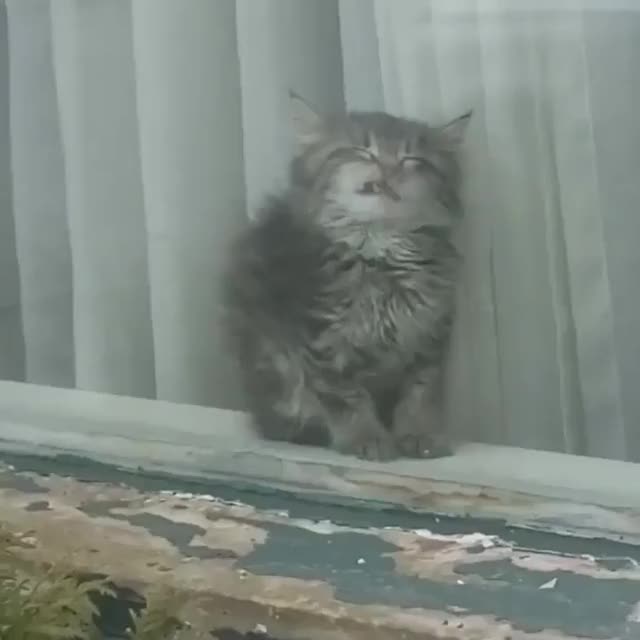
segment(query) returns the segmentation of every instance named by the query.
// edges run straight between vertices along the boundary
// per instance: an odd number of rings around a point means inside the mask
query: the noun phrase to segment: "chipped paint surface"
[[[164,583],[193,594],[188,612],[190,624],[250,638],[264,630],[278,639],[406,639],[512,640],[596,638],[640,639],[640,547],[608,540],[593,540],[507,527],[493,521],[438,517],[399,510],[380,513],[362,507],[342,510],[338,519],[331,507],[318,502],[302,504],[303,498],[255,493],[218,497],[214,491],[186,491],[176,479],[174,488],[145,488],[114,468],[98,480],[80,481],[71,469],[47,475],[0,465],[0,521],[33,537],[35,557],[65,564],[79,572],[109,574],[119,586],[135,589]]]

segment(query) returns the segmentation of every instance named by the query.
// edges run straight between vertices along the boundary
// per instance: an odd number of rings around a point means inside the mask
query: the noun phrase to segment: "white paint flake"
[[[496,546],[499,540],[496,536],[487,535],[479,532],[467,534],[455,535],[447,535],[435,533],[427,529],[419,529],[412,532],[423,538],[447,542],[454,542],[466,547],[474,547],[479,545],[486,549]]]
[[[539,590],[552,589],[556,588],[557,582],[557,578],[554,578],[546,582],[538,587]]]

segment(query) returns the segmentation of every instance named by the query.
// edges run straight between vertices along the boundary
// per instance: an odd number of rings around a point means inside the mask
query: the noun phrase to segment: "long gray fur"
[[[449,236],[460,215],[458,150],[470,113],[439,128],[378,112],[322,117],[297,96],[292,96],[293,119],[300,147],[292,163],[290,188],[269,202],[234,246],[225,283],[230,335],[242,372],[249,406],[258,429],[266,438],[334,446],[337,450],[370,459],[386,460],[401,455],[416,457],[441,455],[449,451],[442,416],[442,372],[454,310],[454,289],[459,258]]]

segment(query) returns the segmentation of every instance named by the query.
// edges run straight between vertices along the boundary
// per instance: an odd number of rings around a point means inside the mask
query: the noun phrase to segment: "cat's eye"
[[[379,193],[380,189],[378,184],[374,181],[368,181],[364,182],[358,192],[362,194],[374,194]]]

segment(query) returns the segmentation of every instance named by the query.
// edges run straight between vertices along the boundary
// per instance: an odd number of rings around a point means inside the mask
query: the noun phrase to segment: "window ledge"
[[[395,504],[431,512],[505,519],[526,526],[569,530],[586,535],[640,542],[640,464],[481,444],[462,444],[454,456],[435,460],[399,460],[386,463],[367,462],[322,449],[267,443],[255,436],[244,413],[195,406],[0,381],[0,451],[10,454],[45,456],[73,456],[118,467],[213,482],[222,480],[287,490],[330,501],[346,499]]]

